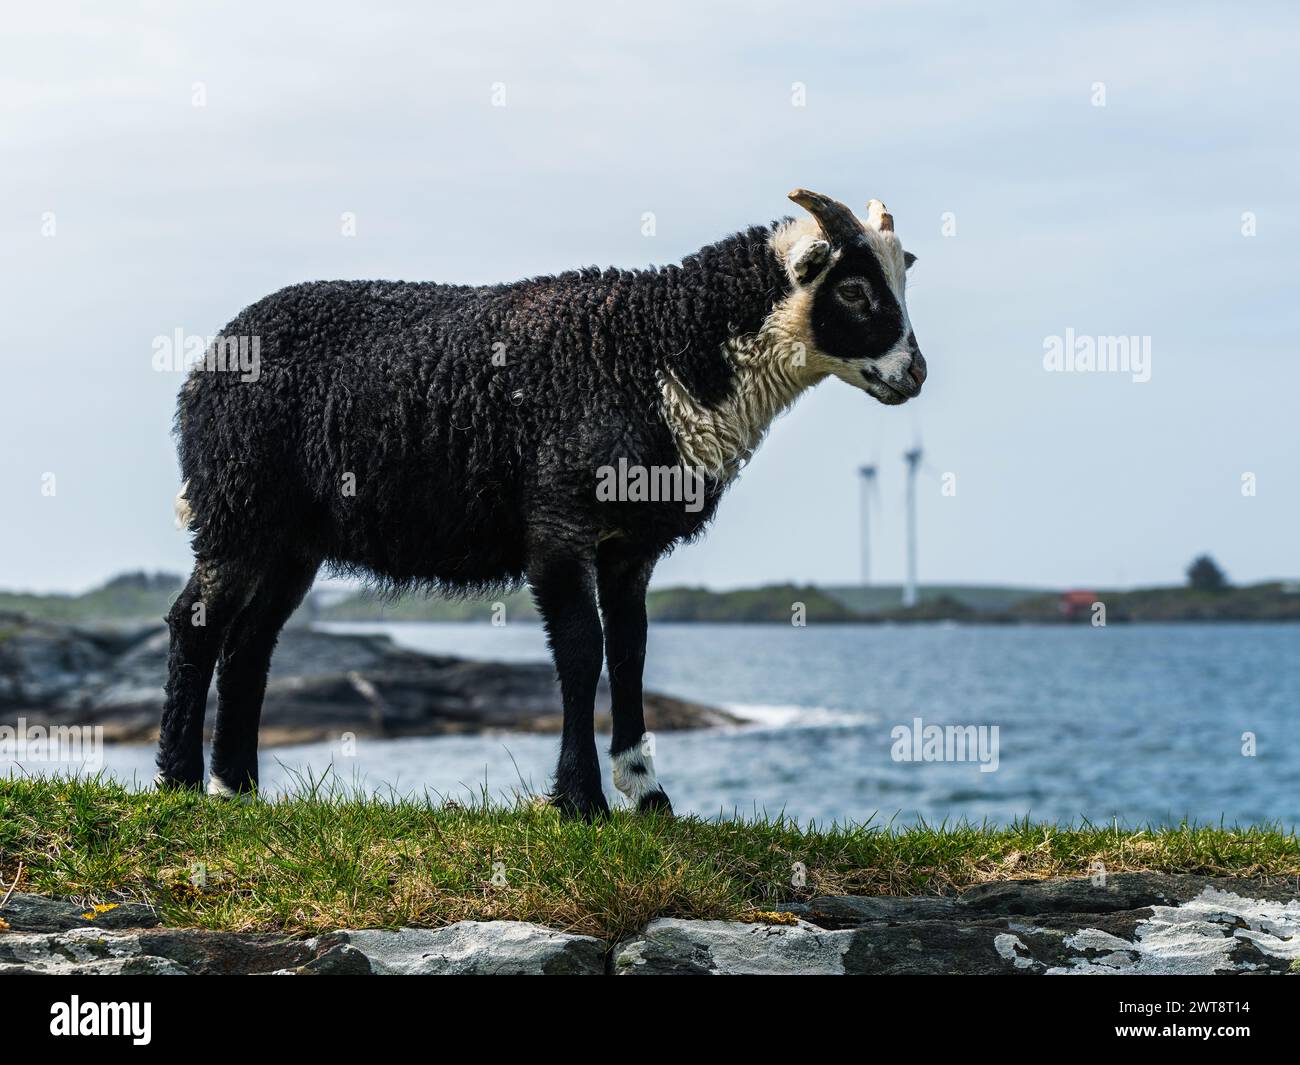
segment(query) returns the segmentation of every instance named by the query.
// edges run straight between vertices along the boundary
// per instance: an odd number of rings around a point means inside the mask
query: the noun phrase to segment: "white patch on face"
[[[910,349],[905,340],[895,346],[884,355],[874,360],[872,364],[886,381],[899,380],[907,376],[912,360]]]
[[[912,331],[905,298],[906,276],[906,264],[903,247],[893,232],[883,232],[868,228],[865,233],[884,274],[887,282],[900,307],[903,319],[903,327],[900,345],[906,349],[908,336]]]
[[[628,799],[632,807],[636,807],[644,796],[661,791],[658,785],[652,756],[645,753],[645,735],[633,747],[612,756],[611,776],[615,788]]]

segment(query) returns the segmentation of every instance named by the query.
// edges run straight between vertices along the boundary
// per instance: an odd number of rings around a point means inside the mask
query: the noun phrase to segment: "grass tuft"
[[[290,796],[244,806],[187,792],[135,791],[105,778],[29,778],[0,781],[0,898],[16,878],[19,890],[75,897],[88,908],[138,900],[154,907],[167,925],[311,933],[346,927],[440,926],[462,920],[517,919],[612,940],[659,916],[780,922],[775,905],[819,894],[947,894],[987,881],[1087,874],[1101,861],[1109,873],[1142,870],[1279,879],[1300,877],[1300,839],[1280,826],[1141,828],[1018,823],[1007,827],[966,824],[900,828],[865,825],[801,826],[789,819],[709,820],[616,813],[598,825],[566,822],[536,800],[510,806],[377,796],[318,781],[305,782]]]

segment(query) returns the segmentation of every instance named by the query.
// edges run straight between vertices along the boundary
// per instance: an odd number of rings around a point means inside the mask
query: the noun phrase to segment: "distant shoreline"
[[[726,591],[687,587],[652,588],[646,601],[649,620],[656,623],[858,624],[862,625],[952,622],[963,624],[1108,624],[1220,622],[1300,622],[1300,581],[1275,581],[1245,586],[1225,586],[1211,591],[1174,586],[1127,590],[1085,589],[1057,590],[988,585],[921,585],[916,606],[902,607],[902,590],[895,586],[823,586],[784,584]],[[313,592],[298,613],[296,622],[427,622],[536,623],[537,617],[527,589],[489,598],[449,599],[411,595],[392,600],[365,590],[353,592]],[[182,583],[178,574],[125,574],[83,595],[42,595],[0,592],[0,612],[73,625],[157,623],[167,611]]]

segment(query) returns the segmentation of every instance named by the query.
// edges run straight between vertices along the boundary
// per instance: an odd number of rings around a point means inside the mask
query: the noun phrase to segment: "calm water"
[[[651,688],[736,709],[755,723],[738,729],[658,735],[658,773],[678,810],[708,815],[784,811],[801,819],[898,821],[971,819],[1003,822],[1026,814],[1043,819],[1176,823],[1185,817],[1206,822],[1300,821],[1300,625],[1054,627],[661,625],[652,627],[646,681]],[[521,783],[543,792],[557,747],[554,737],[498,736],[360,742],[353,756],[325,743],[265,751],[263,784],[282,788],[295,772],[333,770],[346,781],[454,796],[486,786],[494,796],[510,795]],[[545,659],[541,629],[530,625],[379,624],[330,626],[337,631],[385,631],[410,648],[503,660]],[[998,767],[986,773],[974,762],[893,760],[891,730],[918,717],[927,725],[998,726]],[[110,773],[144,780],[153,775],[150,750],[117,747],[105,755]],[[1257,755],[1242,756],[1243,732],[1256,734]]]

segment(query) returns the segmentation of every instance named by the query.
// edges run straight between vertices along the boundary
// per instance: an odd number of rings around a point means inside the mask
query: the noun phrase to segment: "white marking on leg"
[[[231,799],[245,804],[252,803],[252,793],[248,791],[240,792],[225,783],[213,772],[209,777],[206,789],[208,795],[213,797]]]
[[[636,807],[644,796],[661,791],[657,782],[653,758],[648,752],[651,748],[644,734],[638,743],[624,751],[613,755],[611,776],[616,789],[627,798],[632,806]]]

